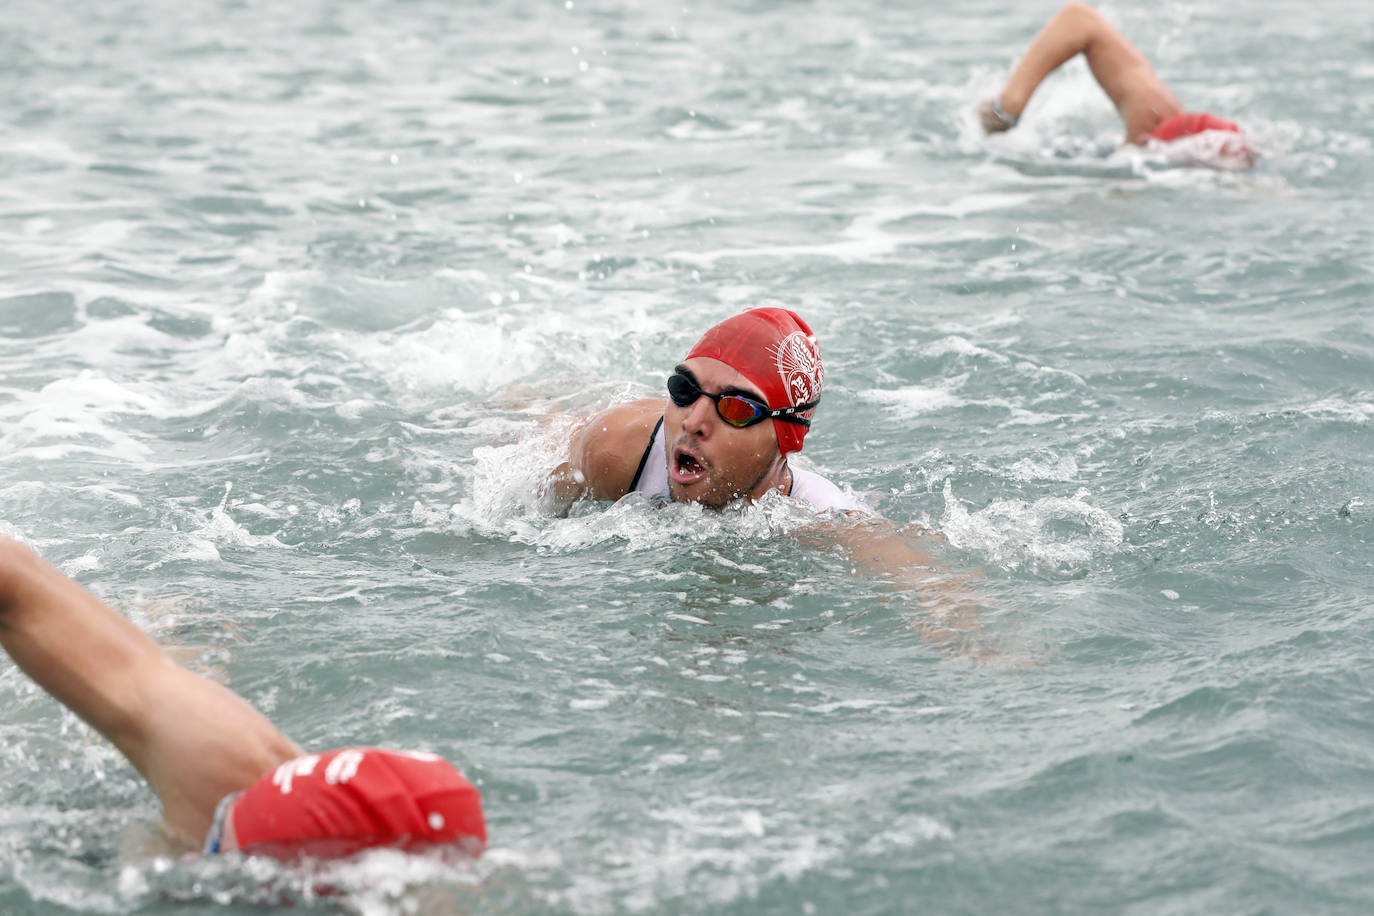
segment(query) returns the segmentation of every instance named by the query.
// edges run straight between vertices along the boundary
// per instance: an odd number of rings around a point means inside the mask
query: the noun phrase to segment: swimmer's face
[[[739,497],[759,498],[777,481],[773,473],[782,463],[772,421],[766,421],[741,429],[727,424],[718,414],[714,402],[708,397],[700,397],[687,407],[679,407],[667,398],[665,412],[666,453],[670,497],[676,501],[695,501],[711,508],[719,508]],[[682,363],[677,369],[691,376],[702,390],[713,394],[726,393],[739,394],[767,403],[762,394],[742,373],[713,358],[697,356]]]

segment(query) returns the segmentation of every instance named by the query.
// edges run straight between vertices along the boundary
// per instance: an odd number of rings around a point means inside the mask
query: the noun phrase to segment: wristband
[[[1019,121],[1019,117],[1010,115],[1006,113],[1002,106],[1000,96],[992,98],[991,106],[992,114],[1009,129],[1015,127]]]

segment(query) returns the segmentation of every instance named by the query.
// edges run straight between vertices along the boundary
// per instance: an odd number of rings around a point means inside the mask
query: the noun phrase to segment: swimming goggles
[[[745,428],[768,419],[776,419],[810,428],[811,420],[794,415],[816,407],[819,401],[797,406],[774,409],[752,398],[737,394],[713,394],[703,391],[693,379],[679,372],[668,377],[667,384],[670,399],[677,407],[689,407],[703,395],[714,401],[717,414],[728,424],[737,428]]]

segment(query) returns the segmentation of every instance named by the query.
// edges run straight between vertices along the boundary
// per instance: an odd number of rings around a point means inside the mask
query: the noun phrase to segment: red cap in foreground
[[[486,830],[479,792],[448,762],[434,754],[365,748],[349,748],[301,757],[282,764],[246,790],[234,801],[230,813],[239,849],[287,858],[301,854],[346,855],[372,846],[396,846],[403,848],[457,843],[477,855],[485,844]]]

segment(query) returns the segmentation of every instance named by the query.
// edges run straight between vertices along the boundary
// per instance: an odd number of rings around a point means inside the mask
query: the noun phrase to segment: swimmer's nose
[[[701,396],[690,407],[684,422],[685,431],[696,433],[700,437],[708,436],[714,424],[716,414],[714,402],[709,397]]]

